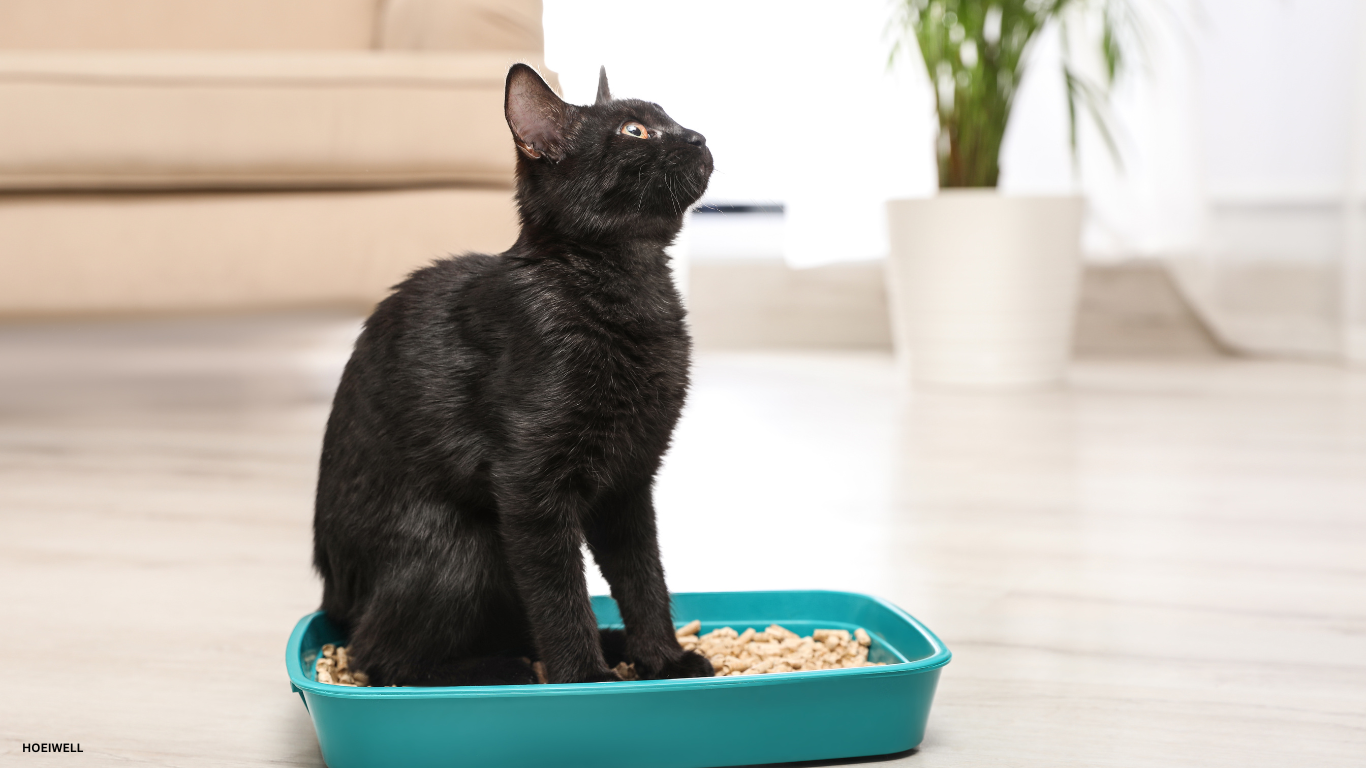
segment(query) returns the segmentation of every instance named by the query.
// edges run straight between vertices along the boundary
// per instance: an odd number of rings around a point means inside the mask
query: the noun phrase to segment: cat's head
[[[668,242],[678,233],[684,213],[703,195],[713,168],[712,156],[702,135],[678,125],[656,104],[634,99],[612,99],[604,68],[601,72],[596,103],[588,107],[570,104],[560,99],[531,67],[517,63],[508,73],[505,92],[505,115],[518,151],[517,168],[518,201],[524,227],[543,234],[586,240],[649,239]]]

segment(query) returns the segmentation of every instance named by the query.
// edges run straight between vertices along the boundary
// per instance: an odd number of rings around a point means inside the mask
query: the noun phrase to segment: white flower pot
[[[942,190],[936,198],[889,201],[888,216],[891,248],[888,271],[893,337],[904,375],[923,383],[987,387],[1021,387],[1045,385],[1062,380],[1070,354],[1080,268],[1080,231],[1084,206],[1081,197],[1017,197],[1000,195],[993,190]]]

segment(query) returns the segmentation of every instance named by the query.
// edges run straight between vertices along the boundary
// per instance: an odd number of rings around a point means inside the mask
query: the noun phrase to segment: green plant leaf
[[[1148,30],[1135,0],[898,0],[887,30],[893,39],[887,66],[916,46],[934,88],[941,135],[937,147],[940,187],[995,186],[999,173],[999,151],[1016,95],[1038,33],[1056,23],[1063,38],[1062,72],[1066,86],[1069,134],[1074,164],[1078,161],[1078,127],[1083,115],[1094,124],[1119,168],[1123,164],[1109,108],[1110,90],[1126,71],[1146,59]],[[1104,69],[1099,82],[1085,77],[1073,63],[1070,18],[1098,21],[1099,37],[1093,40]],[[1145,4],[1165,6],[1165,0],[1145,0]]]
[[[1108,107],[1108,95],[1106,91],[1080,76],[1070,68],[1065,66],[1063,71],[1068,101],[1070,138],[1074,164],[1078,161],[1078,145],[1076,113],[1078,102],[1085,109],[1095,125],[1113,160],[1121,171],[1124,167],[1122,155],[1115,139]]]

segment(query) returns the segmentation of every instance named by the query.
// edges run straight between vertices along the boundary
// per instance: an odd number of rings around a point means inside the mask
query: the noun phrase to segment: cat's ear
[[[612,101],[606,73],[605,66],[601,66],[597,90],[595,105],[603,105]]]
[[[561,100],[530,66],[518,63],[509,70],[505,90],[505,116],[519,150],[532,159],[547,158],[553,161],[561,160],[566,152],[569,131],[577,119],[578,108]]]

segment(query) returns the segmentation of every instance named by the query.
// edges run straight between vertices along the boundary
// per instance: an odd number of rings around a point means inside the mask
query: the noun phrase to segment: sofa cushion
[[[380,0],[0,0],[0,49],[150,49],[173,50],[232,49],[367,49],[373,47]]]
[[[536,61],[508,53],[96,53],[67,54],[2,52],[0,60],[0,190],[359,187],[418,184],[513,185],[514,150],[502,112],[505,73],[514,60]]]

